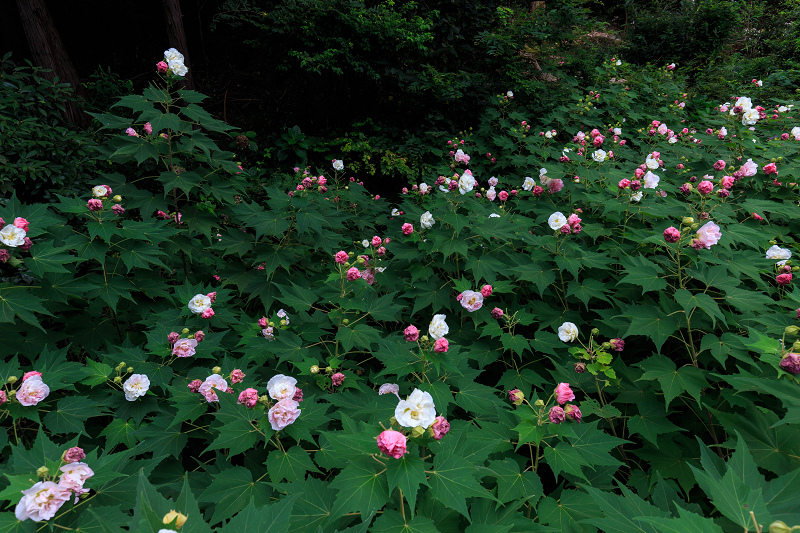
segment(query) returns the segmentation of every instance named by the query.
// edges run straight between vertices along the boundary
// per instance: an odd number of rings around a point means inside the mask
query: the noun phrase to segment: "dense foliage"
[[[2,468],[0,530],[28,532],[45,526],[88,531],[456,532],[501,531],[754,531],[775,521],[800,524],[795,488],[800,473],[799,294],[794,283],[800,126],[789,101],[767,101],[757,83],[723,103],[696,105],[672,66],[635,71],[613,58],[548,115],[532,115],[533,104],[509,91],[497,96],[473,132],[441,142],[441,160],[419,181],[406,184],[395,205],[367,191],[339,157],[324,169],[295,168],[280,181],[253,178],[226,147],[245,148],[248,139],[202,109],[204,95],[180,88],[181,61],[170,51],[160,79],[138,95],[123,96],[110,112],[95,115],[110,135],[102,154],[112,171],[97,176],[79,195],[64,194],[52,205],[10,199],[0,208],[3,276],[0,286]]]

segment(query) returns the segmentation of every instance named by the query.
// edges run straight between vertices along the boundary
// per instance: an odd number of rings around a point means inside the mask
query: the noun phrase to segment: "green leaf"
[[[349,512],[360,512],[362,516],[367,516],[383,507],[389,501],[389,491],[386,477],[382,473],[381,465],[370,457],[351,461],[342,470],[330,484],[331,489],[337,490],[338,494],[332,514],[337,517]]]
[[[335,498],[337,494],[330,486],[330,484],[309,476],[308,479],[281,486],[292,494],[298,494],[292,512],[292,516],[290,524],[292,533],[317,533],[319,527],[324,531],[328,530],[329,526],[338,520],[339,516],[334,516],[332,512]]]
[[[636,365],[646,372],[636,381],[645,380],[658,380],[664,393],[665,401],[665,412],[668,408],[672,400],[684,392],[687,392],[700,404],[700,390],[709,385],[701,370],[692,366],[685,366],[678,369],[673,361],[661,355],[657,355],[649,358]]]
[[[0,500],[5,500],[9,501],[11,505],[16,505],[23,497],[22,491],[30,489],[33,484],[37,482],[37,477],[35,473],[27,474],[12,475],[8,473],[4,473],[5,478],[9,481],[10,485],[4,488],[0,493]]]
[[[638,285],[642,287],[642,292],[660,291],[667,287],[666,279],[660,276],[661,270],[653,266],[638,266],[634,271],[627,270],[629,273],[620,280],[617,285],[625,283]]]
[[[258,426],[258,411],[238,404],[236,395],[218,393],[220,408],[215,414],[216,422],[213,427],[220,432],[206,450],[229,449],[230,455],[235,455],[248,450],[254,446],[260,437]]]
[[[254,481],[250,470],[240,466],[236,466],[213,477],[208,487],[197,500],[214,504],[206,509],[206,519],[213,524],[230,518],[249,504],[257,508],[262,506],[269,502],[270,490],[266,482]]]
[[[527,471],[520,473],[520,467],[516,462],[510,459],[506,459],[502,461],[493,461],[489,463],[488,467],[496,478],[498,485],[498,491],[497,496],[499,501],[504,504],[512,501],[521,499],[525,502],[532,500],[530,503],[534,503],[543,496],[543,487],[538,475],[535,472]]]
[[[639,414],[631,417],[628,423],[628,427],[630,434],[639,434],[657,447],[658,435],[686,430],[672,423],[661,410],[661,406],[658,402],[651,400],[646,400],[638,405],[639,410]]]
[[[369,351],[372,343],[381,343],[381,337],[378,330],[370,326],[363,324],[357,324],[353,326],[346,326],[340,327],[335,337],[337,341],[341,342],[342,346],[345,351],[349,351],[354,347],[365,348]]]
[[[587,526],[587,530],[580,524],[591,518],[601,516],[602,512],[598,501],[585,492],[574,490],[563,490],[558,501],[551,497],[544,498],[539,504],[538,508],[539,518],[541,522],[555,527],[557,531],[565,533],[582,533],[595,530]]]
[[[53,315],[42,306],[42,299],[33,295],[31,290],[24,286],[12,289],[6,288],[0,288],[0,323],[5,322],[13,323],[15,315],[25,322],[34,326],[43,331],[44,330],[33,313],[37,313],[51,316]]]
[[[371,533],[440,533],[431,519],[420,515],[413,516],[410,521],[406,522],[398,511],[390,510],[385,510],[375,521],[370,530]]]
[[[474,497],[487,498],[497,500],[477,482],[473,476],[475,470],[472,465],[455,455],[443,458],[441,453],[434,457],[434,469],[430,471],[428,481],[433,497],[458,512],[469,519],[466,497]]]
[[[560,442],[553,446],[549,446],[544,449],[544,458],[556,476],[563,472],[567,473],[585,480],[588,480],[582,470],[583,466],[592,466],[583,457],[580,453],[566,442]]]
[[[97,408],[96,403],[86,398],[78,396],[67,396],[58,401],[57,408],[51,411],[44,417],[43,421],[46,427],[54,433],[77,433],[87,435],[85,421],[88,419],[102,414]]]
[[[188,435],[182,432],[180,426],[170,426],[168,417],[164,416],[158,416],[154,421],[147,425],[138,429],[135,434],[136,438],[142,442],[136,450],[137,454],[153,451],[159,453],[169,454],[178,459],[179,459],[188,441]]]
[[[285,496],[279,502],[268,505],[261,506],[257,508],[252,501],[222,528],[218,531],[222,533],[238,533],[252,531],[262,533],[288,533],[293,508],[298,495]]]
[[[69,271],[62,265],[81,261],[81,259],[63,252],[70,249],[67,247],[54,247],[52,241],[46,241],[40,244],[38,243],[33,245],[30,251],[30,257],[25,258],[25,264],[35,276],[43,277],[45,273],[69,273]]]
[[[632,318],[629,328],[623,337],[627,337],[633,335],[642,335],[650,337],[659,352],[666,341],[669,337],[678,327],[678,318],[674,315],[667,315],[661,312],[657,306],[653,305],[651,306],[637,306],[630,308],[628,312],[633,312]]]
[[[120,256],[129,273],[133,268],[142,268],[149,269],[151,263],[167,269],[170,268],[161,260],[168,255],[153,244],[142,241],[128,242],[126,246],[121,252]]]
[[[540,297],[546,288],[552,284],[555,280],[556,276],[552,269],[543,267],[535,263],[528,263],[516,267],[512,269],[513,273],[521,280],[535,283],[538,289]]]
[[[427,479],[425,473],[425,464],[419,455],[411,450],[399,459],[387,458],[387,477],[388,487],[390,491],[398,486],[403,493],[404,497],[408,500],[409,507],[413,515],[415,508],[418,489],[420,484],[428,485]]]
[[[285,480],[291,482],[304,479],[308,471],[319,473],[319,471],[313,463],[308,453],[302,448],[298,446],[294,446],[287,451],[281,450],[274,450],[270,453],[266,463],[270,478],[274,482],[279,482]]]
[[[123,143],[114,153],[109,156],[109,160],[123,162],[128,161],[132,156],[139,165],[146,160],[151,158],[158,161],[160,155],[157,147],[147,140],[143,138],[139,137],[128,136],[121,139]]]
[[[276,298],[297,311],[306,311],[312,307],[318,301],[319,297],[315,292],[308,289],[302,288],[290,282],[291,287],[284,286],[277,283],[273,283],[279,290],[280,294]]]
[[[136,433],[136,427],[132,420],[127,420],[113,419],[99,434],[106,438],[106,448],[109,450],[113,449],[118,444],[123,443],[127,448],[132,448],[137,444]]]
[[[602,510],[602,517],[594,517],[586,521],[598,527],[606,533],[630,533],[634,532],[653,533],[659,533],[654,526],[635,519],[642,517],[656,517],[663,518],[669,516],[669,513],[663,511],[642,499],[626,487],[620,486],[621,495],[602,491],[593,487],[585,487],[586,491],[599,503]]]
[[[692,294],[688,290],[682,289],[678,289],[675,293],[675,299],[684,309],[688,317],[691,310],[698,307],[704,311],[712,320],[712,325],[716,327],[716,320],[719,319],[722,323],[727,325],[726,320],[719,307],[712,297],[707,294],[701,293]]]
[[[652,525],[661,533],[723,533],[723,531],[712,519],[703,517],[678,507],[679,518],[652,517],[637,517],[633,520],[643,521]]]
[[[744,312],[764,313],[765,310],[775,306],[775,301],[761,292],[751,291],[734,287],[725,287],[725,302],[735,307]]]

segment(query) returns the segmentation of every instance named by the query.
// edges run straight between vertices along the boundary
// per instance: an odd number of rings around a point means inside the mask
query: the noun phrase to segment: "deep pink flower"
[[[644,177],[645,170],[641,168],[637,168],[634,172],[635,177],[636,179],[640,179],[643,175]]]
[[[414,229],[412,224],[408,223],[404,223],[402,226],[402,231],[404,235],[409,235],[413,233]]]
[[[263,317],[259,319],[258,322],[259,327],[263,328],[267,327],[268,323],[268,321],[266,317]]]
[[[125,208],[123,208],[120,204],[116,204],[112,206],[112,212],[117,215],[121,215],[125,212]]]
[[[385,255],[386,251],[386,248],[382,246],[380,246],[376,251],[376,253],[380,256],[381,256]]]
[[[143,128],[145,132],[149,135],[152,135],[152,127],[150,123],[148,122],[144,124]]]
[[[723,160],[718,160],[713,164],[713,168],[717,171],[719,171],[723,170],[726,166],[726,162]]]
[[[763,167],[764,172],[768,175],[771,174],[777,174],[778,173],[777,168],[775,163],[769,163]]]
[[[543,188],[538,185],[537,185],[533,187],[532,194],[537,197],[540,196],[543,192]]]
[[[252,388],[247,388],[241,392],[236,403],[244,405],[248,408],[254,408],[258,401],[258,393],[256,389]]]
[[[677,228],[673,227],[669,227],[664,230],[663,236],[665,241],[669,243],[673,243],[677,242],[680,238],[680,232]]]
[[[579,407],[575,405],[571,404],[567,404],[564,409],[566,416],[572,420],[576,421],[580,423],[581,422],[582,414]]]
[[[446,353],[449,349],[449,342],[443,336],[435,341],[434,350],[437,353]]]
[[[194,337],[195,339],[198,343],[203,341],[205,337],[205,333],[201,330],[199,330],[195,333]]]
[[[614,338],[609,341],[613,350],[620,352],[623,351],[625,343],[623,339],[619,338]]]
[[[630,189],[635,192],[636,191],[637,191],[641,188],[642,184],[640,180],[636,179],[631,181],[630,185]]]
[[[1,216],[0,219],[0,229],[1,229],[5,226],[5,222],[3,218]]]
[[[777,284],[783,286],[791,284],[792,280],[792,274],[790,273],[782,273],[784,274],[779,274],[776,278],[776,280]]]
[[[347,272],[346,276],[349,281],[354,281],[360,278],[361,274],[359,270],[355,267],[351,267]]]
[[[337,372],[331,376],[332,384],[335,388],[336,387],[340,386],[343,382],[345,378],[344,374],[340,372]]]
[[[29,222],[24,218],[20,217],[16,217],[13,223],[14,226],[18,228],[22,229],[27,233],[29,230]]]
[[[83,449],[79,447],[71,447],[64,453],[62,458],[64,462],[68,463],[72,463],[82,461],[86,457],[85,453]]]
[[[201,317],[205,319],[209,319],[215,315],[215,313],[212,308],[208,308],[202,312]]]
[[[510,402],[517,406],[521,405],[525,397],[524,393],[518,389],[513,389],[508,391],[508,398]]]
[[[481,293],[484,298],[486,298],[492,295],[493,291],[493,289],[491,285],[485,284],[480,290]]]
[[[735,182],[735,180],[733,176],[723,176],[723,177],[721,181],[721,186],[725,189],[731,189],[733,185]]]
[[[32,377],[36,376],[41,377],[43,373],[36,371],[29,371],[24,374],[22,380],[23,382]]]
[[[419,337],[419,330],[413,324],[404,329],[404,336],[407,342],[416,342]]]
[[[335,254],[335,262],[339,264],[343,264],[347,262],[348,258],[348,253],[344,251],[340,251]],[[266,327],[265,323],[262,327]]]
[[[629,187],[631,183],[630,179],[624,178],[623,179],[619,181],[618,186],[619,189],[624,189]]]
[[[371,243],[373,247],[377,247],[381,246],[382,242],[382,240],[380,237],[376,236],[375,236],[371,239]]]
[[[800,374],[800,354],[789,352],[783,357],[780,362],[780,367],[787,372],[795,374]]]
[[[296,388],[295,393],[292,398],[294,401],[298,402],[302,402],[303,400],[303,392],[301,388],[297,387]]]
[[[714,184],[708,180],[704,180],[697,185],[697,189],[700,194],[705,195],[710,194],[713,190]]]
[[[551,179],[547,184],[548,190],[550,194],[556,193],[562,190],[564,185],[563,181],[560,179]]]
[[[175,344],[175,343],[180,337],[180,335],[176,332],[171,332],[168,336],[168,340],[170,344]]]
[[[1,263],[5,263],[9,260],[11,256],[8,250],[6,249],[0,249],[0,261]]]
[[[567,402],[575,399],[575,396],[568,383],[561,382],[555,389],[555,393],[557,402],[562,405]]]
[[[192,381],[186,386],[188,387],[190,391],[195,393],[199,391],[199,389],[203,382],[198,379],[196,379]]]
[[[87,206],[90,211],[98,211],[102,210],[103,206],[102,201],[98,199],[91,199],[87,201]]]
[[[442,416],[437,416],[434,421],[430,428],[433,434],[433,438],[436,440],[440,440],[449,432],[450,428],[450,423]]]
[[[498,198],[502,201],[506,201],[508,199],[508,195],[509,196],[507,191],[503,190],[498,194]]]
[[[231,373],[230,379],[233,384],[237,384],[242,382],[246,374],[244,374],[242,370],[238,369],[234,369]]]
[[[495,307],[491,312],[491,314],[493,318],[498,319],[502,317],[503,315],[503,311],[499,308]]]
[[[169,68],[167,63],[163,61],[159,61],[156,66],[157,68],[157,72],[161,73],[165,73],[167,72]]]
[[[761,221],[765,220],[761,216],[754,212],[752,214],[753,219],[757,221]]]
[[[559,424],[565,421],[565,414],[564,409],[557,405],[551,407],[549,414],[549,419],[550,423]]]
[[[384,430],[377,438],[377,446],[380,451],[381,452],[390,457],[397,459],[401,458],[407,452],[406,445],[406,436],[399,432],[392,430]]]
[[[217,292],[211,292],[206,295],[210,300],[210,301],[213,305],[214,302],[215,304]]]
[[[0,390],[0,405],[2,405],[7,402],[7,396],[5,391],[4,390]]]

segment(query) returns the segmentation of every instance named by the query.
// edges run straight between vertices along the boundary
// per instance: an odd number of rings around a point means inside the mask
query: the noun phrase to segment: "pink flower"
[[[279,431],[292,424],[299,416],[301,412],[298,402],[292,399],[283,399],[275,404],[268,412],[268,419],[274,431]]]
[[[21,521],[29,519],[36,521],[44,521],[53,518],[60,508],[70,497],[71,493],[68,489],[59,486],[55,483],[51,481],[36,482],[30,489],[21,491],[23,496],[15,508],[15,514],[17,519]]]
[[[5,263],[9,260],[11,256],[8,250],[6,249],[0,249],[0,262]]]
[[[50,389],[42,380],[40,376],[36,376],[34,375],[27,378],[17,392],[16,397],[20,404],[24,406],[32,406],[36,405],[43,400],[49,395]]]
[[[248,408],[254,408],[258,401],[258,393],[256,389],[252,388],[247,388],[241,392],[238,398],[237,403],[245,406]]]
[[[795,374],[800,374],[800,354],[789,352],[783,357],[780,362],[780,367],[787,372]]]
[[[560,179],[551,179],[547,184],[548,190],[550,194],[556,193],[562,190],[564,185],[563,181]]]
[[[292,398],[294,401],[299,402],[303,401],[303,392],[301,388],[297,387],[296,388],[295,392]]]
[[[340,372],[337,372],[331,376],[332,384],[335,388],[336,387],[340,386],[343,382],[345,378],[344,374]]]
[[[669,227],[664,230],[663,236],[665,241],[669,243],[673,243],[677,242],[680,238],[680,232],[677,228],[673,227]]]
[[[267,327],[268,323],[268,321],[266,317],[263,317],[259,319],[258,322],[259,327],[263,328]]]
[[[437,353],[446,353],[449,349],[449,342],[443,337],[436,340],[434,346],[434,351]]]
[[[491,312],[491,314],[493,318],[498,319],[502,317],[503,315],[503,311],[499,308],[495,307]]]
[[[171,332],[168,336],[168,340],[170,344],[175,344],[181,336],[176,332]]]
[[[377,446],[380,451],[381,452],[390,457],[397,459],[401,458],[407,452],[406,445],[406,436],[399,432],[392,430],[384,430],[377,438]]]
[[[723,160],[718,160],[713,164],[713,168],[717,171],[720,171],[724,169],[727,163]]]
[[[568,383],[562,383],[559,383],[555,390],[556,399],[559,404],[562,405],[568,401],[574,400],[575,396]]]
[[[167,72],[169,68],[167,63],[163,61],[159,61],[156,66],[157,68],[157,72],[161,73],[165,73]]]
[[[399,398],[399,387],[397,384],[385,383],[380,386],[378,393],[379,395],[388,394],[393,394]]]
[[[231,373],[230,379],[233,384],[237,384],[242,382],[246,374],[244,374],[242,370],[238,369],[234,369]]]
[[[543,189],[541,186],[537,185],[533,187],[532,194],[537,197],[539,196],[543,193]]]
[[[469,312],[473,312],[481,308],[483,304],[483,296],[480,292],[476,292],[471,290],[468,290],[461,293],[462,298],[460,302],[462,306]]]
[[[442,416],[437,416],[434,421],[430,428],[431,431],[435,440],[440,440],[449,432],[450,428],[450,423]]]
[[[152,127],[150,123],[148,122],[144,124],[143,128],[145,132],[149,135],[152,135]]]
[[[783,286],[791,284],[792,278],[792,274],[790,273],[782,273],[784,274],[779,274],[776,278],[776,280],[777,284]]]
[[[777,174],[778,173],[777,168],[775,163],[769,163],[763,167],[763,171],[768,175],[773,174]]]
[[[18,248],[23,251],[27,251],[31,248],[33,243],[32,243],[31,239],[26,236],[23,240],[23,244]]]
[[[376,251],[376,253],[380,256],[385,255],[386,251],[386,248],[382,246],[380,246]]]
[[[480,289],[481,295],[485,298],[486,298],[492,295],[493,291],[493,289],[491,285],[486,284]]]
[[[753,159],[748,159],[742,166],[743,176],[748,177],[755,175],[757,173],[758,167],[752,160]]]
[[[340,251],[335,254],[335,262],[339,264],[343,264],[347,262],[348,258],[348,254],[344,251]],[[262,327],[266,327],[265,323]]]
[[[377,247],[381,246],[382,242],[382,240],[380,237],[376,236],[375,236],[371,239],[371,243],[373,247]]]
[[[413,324],[404,329],[404,336],[407,342],[416,342],[419,337],[419,330]]]
[[[623,351],[625,343],[623,339],[619,338],[614,338],[609,341],[613,350],[620,352]]]
[[[347,272],[346,276],[349,281],[354,281],[360,278],[361,274],[359,270],[355,267],[351,267]]]
[[[130,136],[138,137],[138,133],[131,127],[130,127],[126,129],[126,133],[129,137]]]
[[[644,174],[644,169],[640,168],[637,168],[634,172],[635,177],[636,179],[640,179]]]
[[[215,313],[212,308],[208,308],[202,312],[201,317],[205,319],[209,319],[215,315]]]
[[[564,409],[557,405],[552,406],[549,412],[549,419],[550,423],[559,424],[565,421],[565,414]]]
[[[198,390],[205,398],[209,402],[218,402],[217,390],[224,392],[228,392],[228,384],[220,374],[213,374],[205,379],[199,387]]]
[[[62,473],[58,485],[64,488],[75,491],[82,489],[85,481],[94,475],[94,473],[88,465],[82,462],[73,462],[60,467]]]
[[[194,339],[180,339],[175,342],[173,347],[172,354],[176,356],[181,358],[190,357],[196,353],[195,349],[198,343],[198,341]]]
[[[203,341],[205,337],[205,333],[201,330],[199,330],[195,333],[194,338],[198,343]]]
[[[194,379],[196,380],[191,381],[187,386],[191,392],[195,393],[199,391],[199,389],[203,382],[198,379]]]
[[[576,421],[580,423],[581,422],[582,414],[579,407],[575,405],[571,404],[567,404],[564,409],[566,416],[572,420]]]
[[[24,374],[22,378],[23,382],[32,377],[37,377],[35,376],[41,377],[43,373],[36,371],[29,371]]]
[[[211,292],[206,295],[210,300],[210,301],[213,305],[214,302],[215,304],[217,292]]]
[[[7,402],[7,395],[5,391],[4,390],[0,390],[0,405],[2,405]]]
[[[579,225],[582,220],[577,214],[573,213],[568,217],[567,221],[568,225],[572,227]]]
[[[5,222],[3,218],[1,216],[0,219],[0,229],[1,229],[5,226]]]
[[[621,180],[620,180],[618,184],[618,188],[620,189],[624,189],[630,186],[631,182],[629,179],[625,178]]]
[[[86,457],[85,453],[82,448],[78,447],[69,448],[63,455],[62,458],[66,463],[73,463],[81,461]]]
[[[125,208],[123,208],[120,204],[116,204],[112,206],[112,212],[117,215],[119,216],[123,214],[125,212]]]
[[[510,195],[504,190],[498,194],[498,198],[502,201],[506,201]]]
[[[102,201],[98,199],[91,199],[87,201],[87,206],[90,211],[98,211],[102,210],[103,206]]]
[[[29,230],[29,223],[26,219],[21,217],[16,217],[13,223],[14,226],[23,230],[27,233]]]
[[[524,393],[518,389],[513,389],[508,391],[508,398],[511,403],[517,406],[522,404],[525,397]]]
[[[711,246],[717,244],[721,237],[720,228],[713,221],[709,221],[699,229],[695,240],[703,248],[707,249]]]
[[[709,194],[713,191],[713,187],[714,187],[713,183],[707,180],[703,180],[697,185],[697,189],[700,194],[705,195]]]
[[[402,226],[402,231],[404,235],[410,235],[414,230],[412,224],[408,223],[404,223]]]
[[[753,219],[757,221],[761,221],[765,220],[761,216],[754,212],[752,214]]]
[[[721,185],[723,188],[728,190],[732,188],[732,187],[735,182],[735,180],[733,176],[723,176],[722,180],[721,181]]]

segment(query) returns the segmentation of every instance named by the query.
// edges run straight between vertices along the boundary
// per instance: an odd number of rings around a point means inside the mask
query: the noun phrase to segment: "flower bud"
[[[545,404],[543,400],[539,399],[537,399],[534,404],[534,406],[539,407],[543,407]]]
[[[800,340],[796,341],[795,341],[792,346],[792,351],[795,352],[800,352]]]
[[[320,369],[319,366],[315,365],[313,365],[310,367],[310,371],[312,374],[316,374],[319,373]]]
[[[125,362],[121,362],[115,369],[116,371],[121,372],[125,370],[126,366],[127,366]]]
[[[176,529],[180,529],[186,521],[188,517],[179,512],[174,510],[170,510],[167,514],[165,514],[162,520],[163,524],[167,525],[173,522],[175,522]]]
[[[332,373],[334,369],[331,367],[329,366],[324,369],[325,373]]]
[[[594,328],[591,330],[591,334],[594,335],[599,335],[600,331],[598,328]]]
[[[14,384],[17,380],[18,382],[18,377],[13,375],[8,377],[7,382],[10,384]]]
[[[611,347],[612,347],[610,342],[605,342],[601,344],[601,348],[605,350],[611,349]]]
[[[134,372],[134,368],[129,366],[129,368],[128,366],[126,370],[128,373],[132,373]]]
[[[48,467],[44,466],[38,468],[36,472],[37,476],[43,478],[45,478],[49,473],[50,472]]]
[[[412,437],[420,437],[424,435],[425,431],[421,426],[417,426],[412,429],[411,434]]]
[[[777,242],[774,240],[770,240],[769,243],[771,245],[777,245]]]
[[[792,529],[788,526],[782,521],[776,521],[769,525],[769,533],[790,533]]]
[[[800,327],[794,326],[787,326],[785,329],[785,334],[790,335],[797,335],[800,331]]]
[[[280,322],[281,327],[282,326],[286,326],[287,324],[286,320],[284,319],[283,318]]]
[[[118,384],[118,385],[122,383],[122,378],[120,376],[116,376],[113,380],[114,383]]]
[[[427,335],[423,335],[420,339],[421,342],[427,342],[429,341],[429,337]]]
[[[390,419],[390,424],[393,426],[399,425],[398,424],[396,419],[393,415]]]
[[[691,226],[696,221],[691,217],[685,217],[681,220],[684,225]]]
[[[218,366],[216,366],[212,368],[212,374],[221,374],[222,369]]]
[[[518,406],[522,404],[525,397],[524,393],[518,389],[513,389],[508,392],[509,399],[514,405]]]
[[[267,395],[263,395],[258,398],[258,403],[259,403],[266,406],[267,405],[270,403],[271,398]]]
[[[700,227],[699,223],[695,223],[690,226],[692,230],[696,230]]]
[[[122,201],[122,199],[121,195],[116,195],[112,197],[112,201],[116,203],[118,203]]]
[[[187,335],[185,334],[189,333],[189,328],[183,328],[181,331],[181,335]]]
[[[360,264],[364,264],[365,262],[364,258],[363,257],[359,257],[358,259],[357,257],[357,263]]]
[[[344,325],[348,325],[350,321],[348,320],[350,319],[344,319],[343,322]]]
[[[582,362],[576,362],[574,366],[575,372],[578,373],[584,373],[586,370],[586,364]]]

